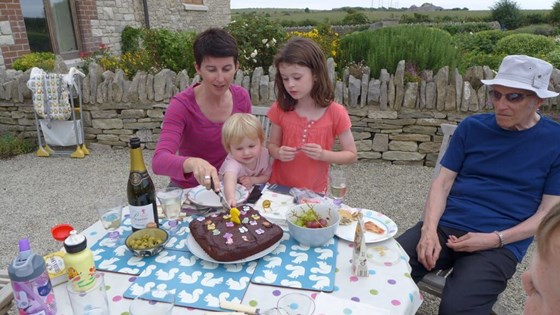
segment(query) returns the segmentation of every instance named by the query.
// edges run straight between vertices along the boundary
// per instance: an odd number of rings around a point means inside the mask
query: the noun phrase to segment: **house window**
[[[208,7],[205,5],[206,0],[181,0],[183,4],[183,6],[185,10],[196,11],[208,11]]]
[[[22,0],[20,2],[30,46],[31,52],[50,51],[61,56],[65,59],[79,58],[80,45],[78,27],[74,4],[74,0]]]

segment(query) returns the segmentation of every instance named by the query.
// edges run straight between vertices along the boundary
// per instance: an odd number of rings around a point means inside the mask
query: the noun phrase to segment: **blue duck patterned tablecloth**
[[[199,259],[189,252],[182,252],[171,250],[165,250],[156,257],[160,257],[163,253],[166,257],[174,257],[174,259],[161,262],[156,259],[149,264],[125,293],[123,297],[133,298],[147,290],[154,288],[171,291],[176,297],[175,305],[212,310],[221,310],[219,303],[220,299],[241,303],[242,300],[258,261],[236,264],[219,264]]]
[[[306,289],[310,290],[330,292],[334,291],[334,284],[336,260],[338,252],[337,248],[338,242],[338,238],[334,238],[328,243],[320,247],[314,247],[302,246],[295,240],[291,238],[289,233],[285,233],[282,241],[278,247],[270,254],[262,258],[259,262],[256,270],[251,281],[257,284]]]
[[[219,306],[220,299],[236,302],[241,302],[250,282],[275,286],[330,292],[334,290],[334,282],[338,239],[334,238],[325,246],[312,248],[302,245],[290,238],[289,233],[285,233],[281,242],[274,251],[260,259],[250,262],[235,264],[220,264],[207,261],[196,257],[187,249],[188,220],[181,222],[173,231],[162,252],[152,257],[136,257],[129,251],[124,243],[127,236],[131,234],[130,221],[127,215],[119,230],[121,235],[116,244],[106,235],[91,247],[97,269],[138,276],[123,295],[127,298],[134,298],[145,290],[156,288],[171,291],[176,296],[176,305],[211,310],[222,310]],[[163,220],[163,229],[167,225]]]
[[[127,214],[118,230],[120,234],[120,236],[117,242],[112,241],[107,234],[91,247],[94,257],[97,270],[108,271],[133,275],[138,275],[149,265],[153,263],[157,260],[163,261],[173,259],[173,257],[168,257],[169,252],[165,251],[153,257],[135,257],[127,248],[125,244],[126,239],[131,233],[130,220]],[[186,241],[188,233],[188,222],[180,222],[170,235],[169,239],[164,248],[170,250],[181,252],[188,252]],[[165,228],[166,221],[164,219],[161,225]],[[175,255],[181,255],[179,252]]]

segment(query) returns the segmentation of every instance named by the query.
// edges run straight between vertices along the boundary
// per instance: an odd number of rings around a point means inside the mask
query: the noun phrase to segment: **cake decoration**
[[[238,225],[232,222],[235,215],[235,211],[230,213],[224,212],[193,220],[189,225],[191,235],[205,252],[211,257],[216,260],[226,262],[240,260],[260,252],[266,249],[280,241],[284,232],[279,226],[270,222],[251,207],[244,205],[238,209],[239,213],[237,217],[239,221]]]
[[[241,213],[236,207],[230,209],[231,222],[232,222],[238,225],[241,224],[240,218],[239,218]]]

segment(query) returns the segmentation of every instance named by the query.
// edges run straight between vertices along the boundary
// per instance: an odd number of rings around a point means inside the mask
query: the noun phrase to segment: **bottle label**
[[[54,294],[47,272],[45,270],[41,275],[34,279],[26,281],[12,281],[12,284],[14,299],[17,306],[20,311],[19,314],[40,315],[56,315],[56,306]]]
[[[153,211],[153,204],[151,203],[146,205],[140,206],[135,206],[129,205],[130,216],[131,222],[132,227],[138,229],[142,229],[146,228],[147,224],[151,222],[156,222]]]
[[[143,179],[143,176],[141,172],[131,172],[129,177],[132,185],[135,186],[140,185]]]

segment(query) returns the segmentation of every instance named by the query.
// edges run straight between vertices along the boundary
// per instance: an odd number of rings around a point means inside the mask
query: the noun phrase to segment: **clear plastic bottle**
[[[87,246],[87,241],[86,236],[79,234],[74,230],[70,232],[70,235],[64,241],[64,246],[66,253],[64,256],[64,262],[66,266],[69,280],[79,277],[79,279],[74,281],[76,291],[86,291],[95,284],[95,279],[94,274],[96,270],[94,262],[93,254]]]
[[[25,238],[19,240],[19,254],[8,267],[8,274],[10,278],[13,290],[14,299],[19,310],[20,315],[56,315],[56,304],[54,295],[43,257],[33,253],[30,247],[29,240]]]

